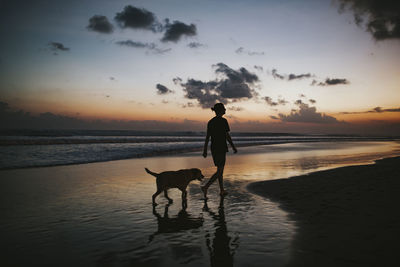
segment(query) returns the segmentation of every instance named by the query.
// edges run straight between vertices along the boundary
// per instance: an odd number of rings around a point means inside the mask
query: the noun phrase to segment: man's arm
[[[231,146],[235,154],[236,152],[237,154],[237,150],[235,146],[236,145],[234,145],[230,135],[229,132],[226,132],[226,138],[229,143]]]
[[[207,133],[204,145],[203,153],[203,157],[206,158],[207,156],[207,150],[210,136],[208,132]]]

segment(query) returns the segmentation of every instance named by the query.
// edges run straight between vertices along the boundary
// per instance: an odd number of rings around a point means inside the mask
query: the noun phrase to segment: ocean
[[[180,153],[201,151],[204,143],[205,132],[173,132],[151,131],[123,131],[101,130],[2,130],[0,134],[0,169],[8,169],[66,165],[108,161],[126,159],[178,154]],[[232,133],[232,139],[237,147],[254,146],[261,146],[274,144],[320,142],[371,141],[393,141],[400,140],[398,137],[379,137],[324,135],[310,135],[275,133]]]
[[[298,227],[292,216],[280,208],[279,204],[249,192],[246,188],[250,182],[286,178],[338,167],[361,164],[369,164],[378,159],[400,155],[400,142],[394,138],[349,136],[317,136],[278,134],[233,133],[233,140],[238,146],[238,154],[228,153],[224,176],[224,188],[230,194],[220,199],[218,181],[209,188],[208,199],[204,201],[200,186],[207,182],[216,169],[210,157],[200,157],[205,133],[85,131],[20,131],[1,135],[0,210],[2,217],[0,225],[0,234],[4,243],[2,263],[8,266],[40,265],[45,266],[248,266],[286,266],[292,254]],[[156,190],[156,180],[145,172],[145,167],[155,172],[193,168],[199,168],[206,178],[202,182],[194,181],[188,185],[188,206],[184,209],[181,204],[181,192],[177,189],[170,189],[168,194],[175,201],[170,204],[162,194],[156,200],[158,206],[152,206],[152,195]],[[23,168],[28,167],[68,165],[42,168]],[[108,161],[88,164],[77,164],[95,161]]]

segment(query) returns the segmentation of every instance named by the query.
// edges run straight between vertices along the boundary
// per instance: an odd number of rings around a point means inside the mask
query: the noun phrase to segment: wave
[[[204,133],[198,132],[168,132],[162,135],[158,132],[106,131],[49,131],[29,132],[25,131],[14,135],[0,134],[0,169],[53,166],[107,161],[134,158],[158,156],[197,151],[201,152],[204,142]],[[234,133],[232,138],[237,147],[290,143],[319,142],[360,141],[392,141],[398,139],[387,137],[332,136],[283,134],[259,133]]]

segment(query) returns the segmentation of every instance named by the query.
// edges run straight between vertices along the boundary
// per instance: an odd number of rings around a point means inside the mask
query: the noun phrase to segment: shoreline
[[[374,164],[343,167],[316,172],[305,175],[282,179],[250,183],[246,188],[251,192],[279,203],[281,208],[289,213],[289,218],[295,221],[297,228],[292,244],[291,256],[288,266],[390,266],[398,261],[397,252],[400,247],[397,239],[400,235],[400,218],[396,215],[400,201],[400,180],[398,176],[400,169],[400,156],[378,160]]]
[[[171,150],[146,152],[141,154],[126,156],[117,156],[109,158],[93,159],[88,159],[81,161],[67,162],[63,162],[41,163],[28,165],[18,166],[13,165],[11,166],[0,166],[0,171],[24,169],[29,169],[42,168],[63,166],[78,165],[82,165],[86,164],[108,162],[124,160],[128,160],[146,158],[164,157],[175,156],[192,156],[194,152],[201,156],[201,146],[195,147],[177,149]],[[277,142],[272,143],[270,142],[266,143],[248,144],[238,144],[235,146],[246,151],[250,150],[255,147],[266,147],[280,145],[320,143],[337,143],[335,142],[344,143],[363,143],[380,142],[384,143],[391,142],[400,142],[397,138],[396,140],[344,140],[336,141],[338,140],[317,141],[311,140],[299,142],[295,141]],[[255,152],[249,153],[260,153],[260,151]],[[54,144],[54,146],[58,146],[58,144]],[[0,146],[1,147],[9,147],[7,146]],[[97,145],[94,142],[93,145]]]

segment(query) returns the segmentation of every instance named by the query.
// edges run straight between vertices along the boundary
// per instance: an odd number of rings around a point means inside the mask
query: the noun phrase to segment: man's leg
[[[206,184],[206,185],[201,187],[202,192],[203,190],[204,198],[207,198],[207,191],[209,187],[218,177],[218,169],[217,172],[212,175],[212,176]]]
[[[217,172],[218,174],[219,172],[218,179],[220,190],[220,194],[225,196],[226,192],[224,189],[223,180],[223,176],[224,166],[219,166]]]

